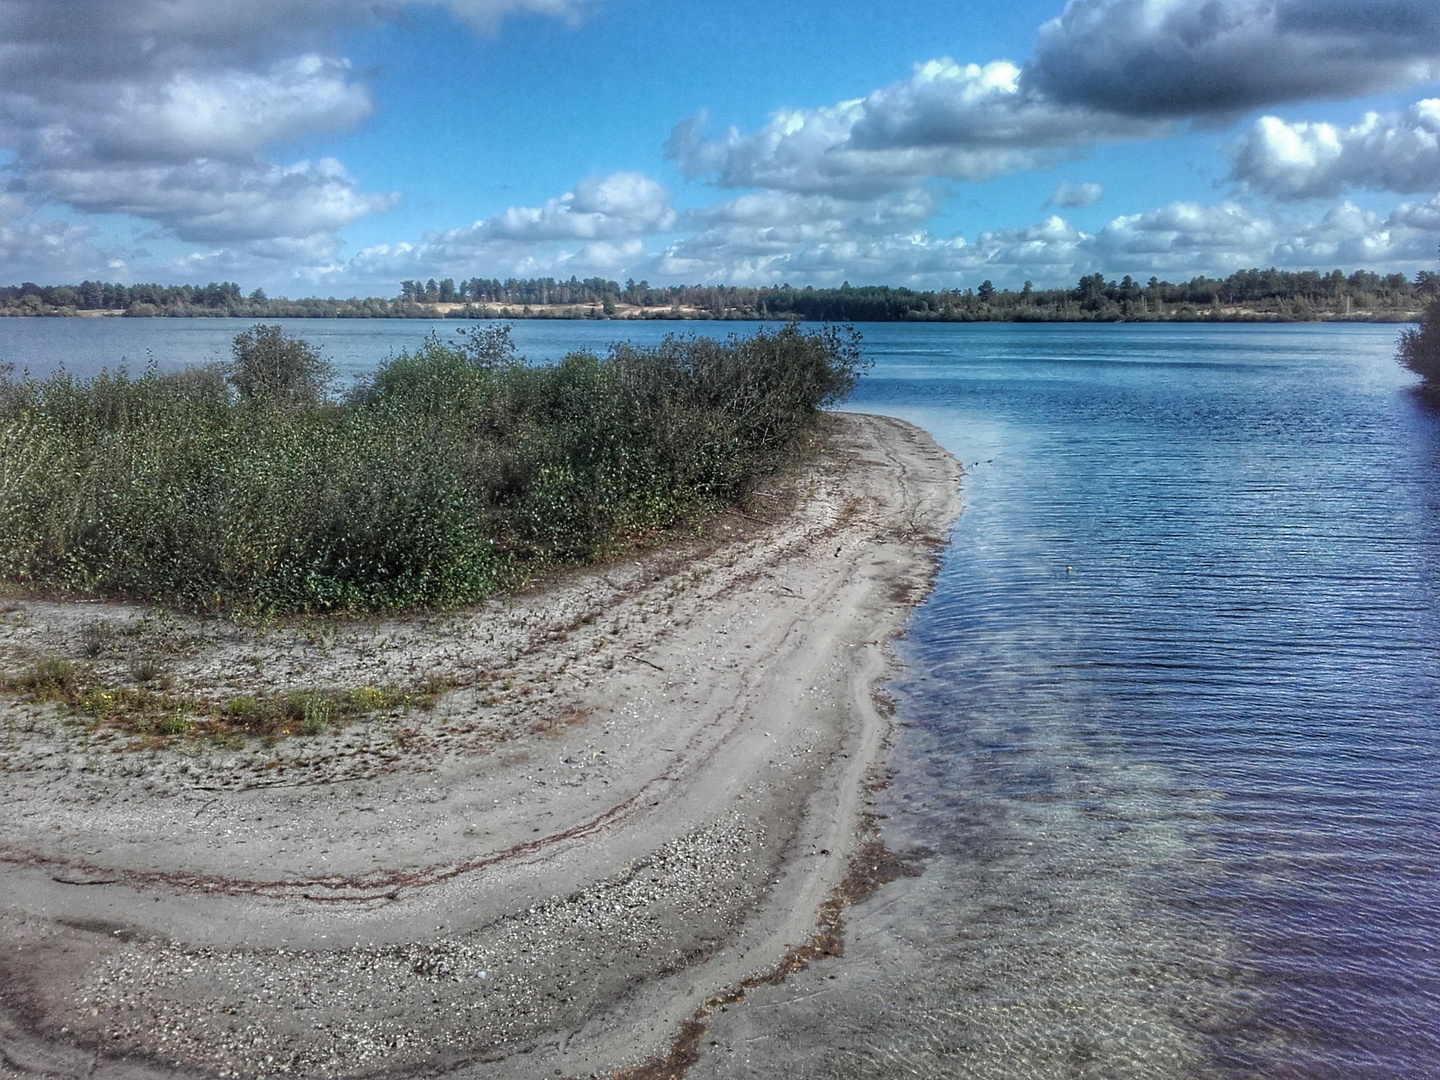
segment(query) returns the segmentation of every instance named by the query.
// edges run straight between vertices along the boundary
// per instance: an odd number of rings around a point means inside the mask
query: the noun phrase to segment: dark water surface
[[[910,671],[899,686],[901,730],[884,824],[891,846],[929,848],[922,876],[895,883],[850,914],[846,957],[821,963],[714,1020],[696,1076],[807,1076],[1428,1078],[1440,1076],[1440,417],[1417,400],[1393,359],[1393,326],[870,326],[862,327],[877,365],[853,405],[914,420],[966,463],[965,504],[936,589],[902,646]],[[0,358],[44,372],[60,358],[79,374],[128,356],[132,367],[224,358],[243,321],[0,320]],[[291,321],[353,375],[453,323]],[[654,342],[674,324],[520,323],[514,337],[536,359],[625,337]],[[748,326],[698,323],[683,329],[722,335]]]

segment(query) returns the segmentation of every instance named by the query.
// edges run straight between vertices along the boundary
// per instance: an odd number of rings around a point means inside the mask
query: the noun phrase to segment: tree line
[[[1199,276],[1177,283],[1152,277],[1143,284],[1127,275],[1118,281],[1097,273],[1084,276],[1071,288],[1037,289],[1028,281],[1019,289],[999,289],[986,279],[973,288],[925,290],[888,286],[795,287],[789,284],[752,287],[717,285],[653,286],[647,281],[569,278],[404,280],[395,298],[269,298],[260,288],[245,294],[235,282],[169,286],[85,281],[77,285],[42,286],[30,283],[0,288],[0,315],[67,315],[90,311],[122,312],[131,316],[434,318],[439,303],[452,318],[609,317],[619,314],[658,319],[774,319],[844,322],[889,321],[1083,321],[1213,319],[1253,320],[1358,319],[1408,320],[1440,295],[1440,273],[1424,270],[1411,279],[1399,273],[1290,271],[1273,268],[1240,270],[1222,279]]]

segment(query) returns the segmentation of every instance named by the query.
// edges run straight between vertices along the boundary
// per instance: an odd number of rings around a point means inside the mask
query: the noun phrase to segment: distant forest
[[[541,278],[403,281],[395,298],[270,298],[260,289],[246,293],[235,283],[169,286],[85,281],[77,285],[42,286],[31,283],[0,288],[0,315],[75,315],[87,312],[122,313],[127,316],[224,316],[261,319],[305,317],[396,318],[538,318],[769,319],[844,322],[895,321],[1257,321],[1336,320],[1408,321],[1440,295],[1440,272],[1422,271],[1413,281],[1402,274],[1242,269],[1224,279],[1199,276],[1185,282],[1110,280],[1098,273],[1083,277],[1069,289],[996,289],[989,280],[963,290],[922,290],[885,286],[804,287],[652,286],[648,282]]]

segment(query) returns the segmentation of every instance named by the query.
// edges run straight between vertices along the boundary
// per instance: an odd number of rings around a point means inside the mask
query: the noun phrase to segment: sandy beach
[[[137,607],[16,600],[0,603],[0,670],[16,671],[44,656],[64,656],[118,681],[142,658],[164,666],[178,693],[256,694],[296,687],[429,686],[428,706],[388,711],[318,735],[227,744],[178,738],[166,743],[95,729],[61,709],[5,696],[0,711],[0,1073],[29,1077],[429,1076],[490,1077],[677,1076],[705,1050],[700,1034],[709,1009],[742,1007],[743,990],[841,947],[844,906],[907,864],[876,845],[865,812],[884,775],[890,724],[881,690],[893,662],[889,645],[931,583],[938,543],[959,510],[959,466],[921,430],[889,418],[840,413],[827,419],[822,454],[688,539],[599,567],[571,572],[463,613],[358,622],[302,621],[267,627],[159,614]]]

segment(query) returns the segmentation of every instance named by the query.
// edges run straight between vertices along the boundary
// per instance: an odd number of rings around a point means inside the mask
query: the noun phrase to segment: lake
[[[691,1075],[770,1076],[781,1059],[788,1077],[1434,1077],[1440,1070],[1440,422],[1394,363],[1395,326],[977,325],[863,325],[874,367],[852,404],[917,422],[965,463],[964,510],[945,552],[936,588],[901,645],[895,774],[878,807],[888,844],[923,856],[920,875],[895,882],[849,913],[846,953],[749,995],[749,1006],[712,1018],[709,1039],[747,1052],[705,1058]],[[244,322],[196,320],[0,320],[0,361],[87,373],[126,357],[132,368],[224,358]],[[296,321],[285,325],[323,346],[349,377],[455,323]],[[648,343],[675,331],[725,335],[749,324],[515,323],[520,350],[540,360],[621,337]]]
[[[228,362],[234,337],[254,325],[256,320],[221,318],[86,318],[0,318],[0,363],[40,376],[60,367],[82,377],[122,367],[137,375],[152,363],[161,372],[192,365]],[[456,341],[459,333],[488,323],[457,320],[290,319],[277,321],[288,333],[305,338],[334,363],[341,387],[372,371],[384,360],[402,351],[415,349],[431,333],[446,341]],[[512,323],[512,337],[522,354],[536,361],[552,361],[580,348],[602,351],[616,339],[655,344],[671,333],[699,333],[722,337],[734,333],[749,333],[762,324],[746,322],[600,321],[520,320]]]

